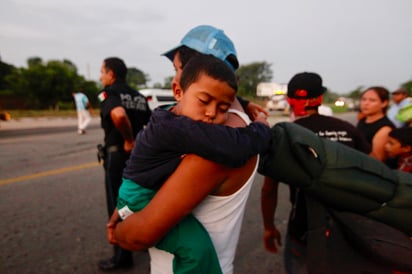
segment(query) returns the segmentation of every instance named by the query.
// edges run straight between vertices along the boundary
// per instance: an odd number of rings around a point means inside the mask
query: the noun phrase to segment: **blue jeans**
[[[285,239],[284,258],[284,263],[287,274],[307,274],[306,257],[306,247],[292,238],[287,234]]]

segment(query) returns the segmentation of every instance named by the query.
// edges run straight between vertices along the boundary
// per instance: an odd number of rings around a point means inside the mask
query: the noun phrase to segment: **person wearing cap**
[[[370,146],[362,135],[352,124],[334,117],[319,114],[318,108],[322,103],[322,97],[326,89],[322,84],[322,79],[318,74],[310,72],[297,73],[292,77],[288,84],[287,94],[289,103],[296,119],[294,123],[298,124],[312,131],[321,137],[329,139],[333,141],[339,142],[363,152],[367,154],[370,152]],[[296,187],[290,185],[290,201],[292,205],[288,225],[284,253],[284,263],[287,273],[307,273],[306,256],[306,248],[307,242],[305,237],[308,228],[307,219],[308,219],[305,194]],[[262,188],[261,202],[264,228],[264,244],[267,251],[274,253],[278,253],[278,245],[281,245],[281,235],[274,222],[274,217],[276,212],[278,189],[278,182],[266,176]]]
[[[129,237],[120,243],[123,247],[134,249],[137,243],[149,246],[156,242],[185,216],[191,212],[207,230],[215,247],[222,273],[231,274],[234,270],[234,260],[246,204],[257,170],[259,160],[257,156],[252,157],[247,163],[239,168],[229,168],[189,153],[183,159],[175,171],[162,186],[147,206],[142,210],[131,215],[125,220],[117,224],[115,229],[116,233],[126,232],[131,230],[140,232]],[[164,54],[173,61],[176,72],[172,85],[177,85],[183,68],[188,60],[199,54],[210,54],[226,62],[231,69],[236,69],[238,65],[235,49],[231,41],[224,32],[211,26],[198,26],[189,31],[182,40],[182,44]],[[151,267],[151,273],[172,273],[172,266],[173,256],[169,253],[150,247]],[[251,121],[239,102],[235,100],[231,106],[225,125],[233,127],[244,127]]]
[[[265,152],[269,145],[270,131],[266,120],[252,123],[246,128],[233,128],[218,125],[226,121],[227,113],[237,91],[237,80],[233,71],[221,60],[209,55],[203,55],[196,58],[192,58],[183,70],[180,85],[173,88],[178,102],[170,106],[160,107],[154,110],[150,121],[147,127],[137,135],[135,147],[132,152],[123,173],[123,181],[119,190],[118,203],[118,209],[112,217],[108,229],[108,235],[113,235],[112,231],[118,221],[124,219],[134,212],[141,210],[183,159],[185,154],[193,153],[229,167],[241,167],[252,157],[261,152]],[[192,272],[201,273],[221,273],[218,259],[213,245],[210,240],[209,235],[192,215],[188,215],[155,245],[160,249],[172,253],[175,257],[173,265],[174,273],[186,273],[189,268]],[[112,243],[116,244],[116,237],[112,237],[108,240],[114,239]],[[127,236],[128,233],[119,236]]]
[[[407,124],[405,123],[396,118],[400,110],[411,105],[412,105],[412,98],[410,98],[408,92],[406,88],[401,88],[392,92],[392,98],[393,102],[387,112],[387,116],[397,128],[403,127]]]
[[[389,134],[388,140],[385,146],[385,151],[387,152],[388,156],[393,158],[397,160],[397,164],[396,168],[400,170],[405,172],[412,173],[412,127],[406,127],[404,128],[397,128],[392,130]]]
[[[232,41],[224,32],[224,31],[208,25],[199,25],[188,32],[182,39],[179,45],[164,53],[162,55],[168,58],[173,64],[175,71],[175,75],[172,83],[178,83],[183,68],[190,59],[200,54],[211,55],[222,60],[234,71],[239,68],[239,63],[236,50]],[[260,115],[268,116],[268,112],[260,105],[248,101],[237,95],[237,99],[241,104],[243,108],[252,120],[253,120]]]

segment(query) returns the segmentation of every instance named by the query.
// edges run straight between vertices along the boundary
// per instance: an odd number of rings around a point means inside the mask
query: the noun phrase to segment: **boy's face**
[[[388,136],[388,140],[384,146],[385,150],[389,157],[396,157],[401,156],[405,154],[407,155],[412,152],[412,147],[410,146],[402,146],[402,144],[396,139],[392,137]]]
[[[174,91],[175,97],[178,103],[173,111],[177,114],[186,116],[196,121],[200,121],[208,123],[219,124],[223,124],[227,118],[227,112],[231,105],[235,97],[236,92],[227,83],[211,78],[205,74],[201,74],[198,80],[190,85],[185,91],[182,91],[179,84],[174,85]]]
[[[392,98],[394,102],[394,103],[398,104],[406,98],[408,97],[407,94],[400,92],[396,92],[392,93]]]

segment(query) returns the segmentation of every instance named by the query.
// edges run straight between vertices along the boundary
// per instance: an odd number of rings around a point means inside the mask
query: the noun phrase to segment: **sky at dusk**
[[[179,1],[141,0],[137,1],[127,0],[116,1],[100,0],[2,0],[0,4],[0,54],[2,61],[18,67],[25,67],[29,57],[41,57],[43,61],[68,59],[76,65],[80,74],[91,80],[98,80],[100,67],[103,59],[110,56],[117,56],[123,59],[129,67],[136,67],[149,75],[152,84],[156,82],[163,83],[165,78],[174,74],[172,64],[160,54],[177,45],[185,33],[194,26],[206,24],[222,29],[234,42],[241,65],[264,61],[272,64],[273,82],[286,83],[294,74],[304,71],[318,72],[322,77],[325,86],[336,93],[347,93],[359,87],[381,85],[391,90],[398,88],[402,83],[412,80],[412,25],[411,21],[412,0],[288,0],[222,1],[212,0],[201,2],[185,0]]]

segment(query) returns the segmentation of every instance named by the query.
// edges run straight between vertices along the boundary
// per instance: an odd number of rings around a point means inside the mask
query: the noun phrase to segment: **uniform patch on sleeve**
[[[100,102],[102,102],[108,97],[106,92],[104,91],[102,91],[102,92],[98,94],[98,98]]]

